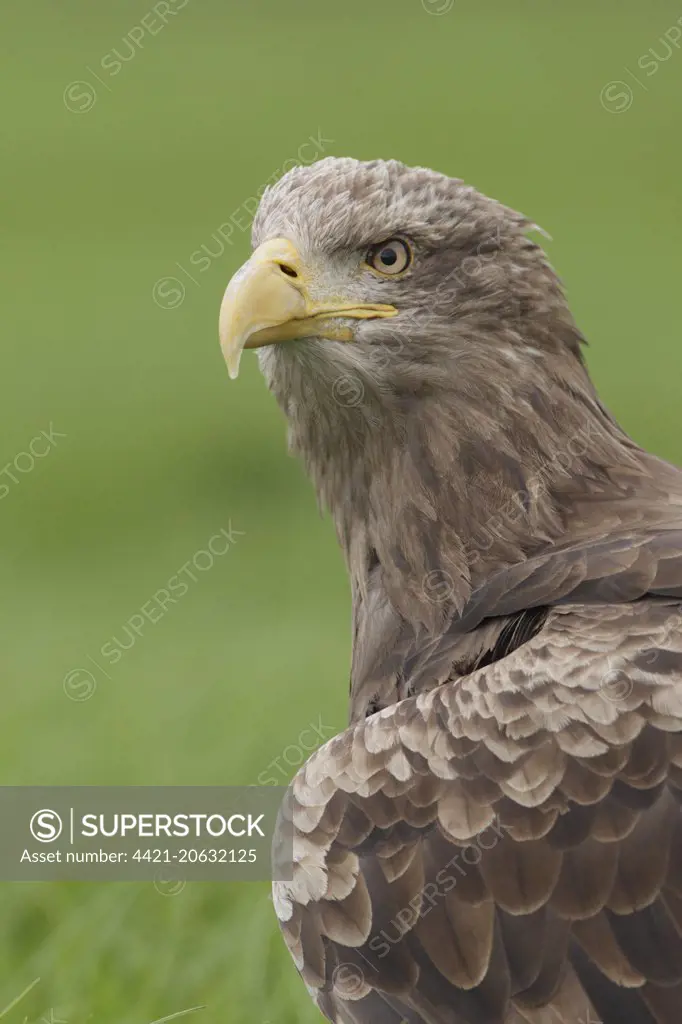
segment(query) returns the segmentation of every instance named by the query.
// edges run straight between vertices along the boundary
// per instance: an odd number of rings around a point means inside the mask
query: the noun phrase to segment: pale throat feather
[[[354,586],[365,592],[369,574],[380,572],[384,589],[399,612],[432,629],[462,608],[473,588],[497,570],[534,554],[562,537],[569,508],[575,531],[580,499],[608,478],[609,468],[629,464],[633,473],[642,472],[637,453],[597,401],[584,368],[572,355],[566,358],[563,377],[553,404],[523,397],[542,394],[542,370],[532,361],[538,380],[516,389],[515,402],[510,405],[508,377],[492,376],[483,356],[473,381],[456,376],[457,367],[445,368],[438,384],[420,381],[417,370],[410,390],[398,391],[390,379],[390,367],[383,377],[370,374],[348,346],[309,341],[262,350],[260,360],[265,379],[287,417],[291,452],[301,457],[317,493],[319,504],[332,515]]]

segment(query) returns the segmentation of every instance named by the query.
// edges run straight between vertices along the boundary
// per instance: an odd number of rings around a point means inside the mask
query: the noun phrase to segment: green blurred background
[[[238,384],[230,384],[218,350],[216,324],[222,289],[249,249],[248,231],[237,228],[222,255],[213,235],[232,215],[245,224],[244,203],[312,137],[323,136],[321,155],[392,156],[460,176],[531,216],[554,237],[548,249],[566,283],[578,321],[592,343],[589,362],[606,402],[639,442],[676,461],[682,460],[679,426],[682,52],[668,44],[682,10],[677,2],[620,0],[560,5],[541,0],[347,0],[343,2],[171,0],[153,15],[153,0],[118,0],[112,5],[74,0],[18,0],[4,8],[0,30],[3,84],[2,229],[3,350],[0,409],[0,467],[13,461],[43,429],[65,434],[50,452],[0,494],[2,608],[2,780],[9,784],[251,784],[313,722],[332,732],[344,724],[349,655],[349,603],[344,571],[329,521],[321,519],[301,468],[286,455],[284,423],[248,354]],[[0,888],[0,1016],[5,1024],[51,1021],[147,1024],[199,1005],[195,1020],[213,1024],[300,1024],[318,1019],[277,935],[266,886],[190,884],[170,898],[148,884],[3,884]],[[245,536],[104,675],[90,661],[123,625],[216,532],[230,523]],[[217,256],[200,272],[190,259],[205,243]],[[73,684],[68,673],[84,668],[94,674]],[[39,977],[39,981],[13,1008],[1,1012]]]

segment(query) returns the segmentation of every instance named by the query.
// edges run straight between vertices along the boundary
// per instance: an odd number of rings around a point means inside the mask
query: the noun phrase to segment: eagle
[[[453,177],[394,161],[330,158],[292,170],[264,192],[253,223],[253,254],[227,286],[220,313],[220,342],[232,378],[245,348],[257,348],[262,374],[287,418],[290,448],[302,458],[320,501],[334,522],[351,581],[353,635],[348,728],[316,751],[294,778],[281,811],[280,833],[291,832],[293,859],[290,879],[274,883],[273,899],[284,939],[309,991],[325,1018],[339,1024],[675,1024],[682,1020],[682,471],[638,447],[601,403],[586,369],[581,335],[532,221]]]

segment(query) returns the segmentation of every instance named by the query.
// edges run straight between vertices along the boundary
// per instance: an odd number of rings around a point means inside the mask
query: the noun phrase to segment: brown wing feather
[[[275,902],[287,943],[321,1010],[331,1021],[445,1024],[588,1024],[678,1024],[682,1010],[682,797],[679,784],[682,759],[682,603],[669,598],[653,598],[622,605],[565,605],[551,609],[541,632],[507,657],[389,707],[361,721],[318,751],[296,777],[283,813],[295,825],[293,881],[275,884]]]

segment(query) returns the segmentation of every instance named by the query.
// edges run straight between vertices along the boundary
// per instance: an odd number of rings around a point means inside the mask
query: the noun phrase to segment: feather
[[[278,850],[294,842],[289,880],[275,883],[273,901],[290,951],[321,1011],[337,1024],[678,1024],[682,1002],[682,472],[636,447],[600,402],[582,359],[582,341],[557,278],[541,248],[526,236],[532,222],[455,179],[398,163],[333,158],[292,170],[264,193],[253,225],[261,269],[274,238],[282,240],[303,294],[315,280],[315,303],[349,298],[364,315],[352,345],[307,336],[261,348],[261,368],[288,420],[291,448],[302,456],[322,505],[330,510],[348,565],[354,606],[349,728],[317,750],[296,776],[280,816]],[[382,239],[407,261],[408,274],[381,275],[366,264],[369,243]],[[273,274],[261,306],[282,288],[292,302],[290,275]],[[349,379],[359,384],[359,403],[339,401],[338,382]],[[229,287],[229,304],[239,297],[243,274]],[[222,317],[228,350],[233,326]]]

